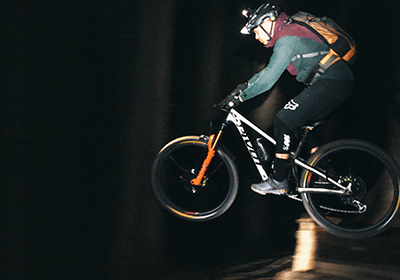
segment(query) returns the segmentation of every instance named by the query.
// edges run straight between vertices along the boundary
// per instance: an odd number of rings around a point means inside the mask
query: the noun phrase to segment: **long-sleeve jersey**
[[[295,23],[285,24],[286,15],[282,13],[275,27],[275,35],[266,47],[274,47],[273,52],[268,65],[260,72],[256,74],[249,80],[247,89],[241,93],[240,98],[245,101],[271,89],[286,69],[293,75],[296,76],[296,80],[300,82],[305,82],[312,69],[325,55],[324,53],[310,57],[301,57],[302,54],[316,53],[329,51],[329,47],[324,43],[310,31],[306,28]],[[327,71],[318,79],[345,80],[353,80],[353,75],[348,65],[344,61],[340,60],[327,69]]]

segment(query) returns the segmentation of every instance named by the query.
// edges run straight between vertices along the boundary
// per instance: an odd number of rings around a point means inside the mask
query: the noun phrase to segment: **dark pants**
[[[299,94],[285,105],[277,114],[275,118],[274,128],[274,132],[277,143],[276,149],[276,153],[289,153],[292,141],[302,126],[321,120],[329,114],[351,95],[354,84],[353,80],[348,81],[344,80],[322,80],[324,79],[318,81],[310,87],[306,88]],[[310,148],[314,147],[314,143],[310,143],[311,147]]]

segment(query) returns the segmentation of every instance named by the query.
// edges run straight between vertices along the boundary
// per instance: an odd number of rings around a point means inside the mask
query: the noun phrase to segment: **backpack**
[[[289,22],[293,22],[303,26],[310,30],[329,46],[330,50],[314,68],[305,82],[306,84],[310,85],[332,65],[340,59],[345,61],[351,65],[354,61],[356,57],[356,46],[355,42],[351,36],[343,30],[340,27],[335,21],[327,17],[320,18],[308,13],[300,11],[290,17],[289,18]],[[302,56],[305,57],[309,56],[314,54],[307,54]]]

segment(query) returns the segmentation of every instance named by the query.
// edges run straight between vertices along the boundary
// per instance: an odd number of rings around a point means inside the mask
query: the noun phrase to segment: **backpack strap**
[[[293,62],[294,61],[301,58],[310,58],[322,55],[325,55],[330,53],[330,51],[318,51],[320,52],[316,52],[305,54],[299,54],[294,56],[291,61]]]
[[[329,67],[341,58],[339,56],[333,52],[329,52],[312,70],[309,75],[306,79],[304,83],[308,86],[312,85]]]

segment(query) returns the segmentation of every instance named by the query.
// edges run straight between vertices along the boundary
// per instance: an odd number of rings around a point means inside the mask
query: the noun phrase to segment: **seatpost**
[[[301,151],[306,139],[307,135],[308,134],[310,130],[309,128],[305,128],[298,146],[296,151],[294,155],[295,158],[297,158]]]

